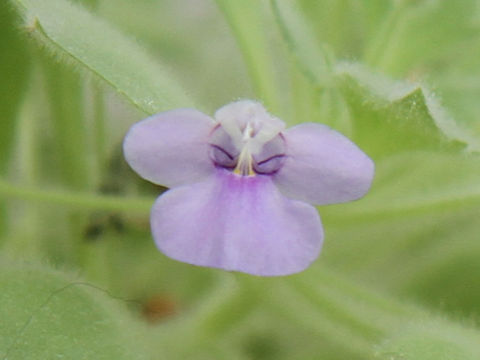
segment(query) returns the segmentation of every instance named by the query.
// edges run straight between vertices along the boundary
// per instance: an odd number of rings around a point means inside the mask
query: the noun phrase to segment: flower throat
[[[249,143],[252,138],[254,134],[254,128],[252,127],[250,122],[248,122],[243,132],[242,142],[243,146],[239,155],[236,167],[235,166],[234,172],[235,174],[245,176],[252,176],[257,175],[253,169],[253,159],[249,145]]]

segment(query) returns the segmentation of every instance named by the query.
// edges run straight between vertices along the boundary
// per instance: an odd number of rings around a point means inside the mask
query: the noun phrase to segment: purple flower
[[[153,236],[159,249],[169,257],[192,264],[220,268],[265,276],[286,275],[304,270],[319,254],[323,240],[323,230],[318,212],[311,204],[321,205],[349,201],[362,197],[369,189],[374,173],[374,165],[371,159],[346,137],[324,125],[307,123],[285,130],[285,123],[266,112],[261,104],[247,99],[223,106],[215,114],[214,119],[194,109],[178,109],[154,115],[132,126],[124,141],[124,154],[129,165],[146,180],[172,188],[157,198],[151,212],[151,224]]]

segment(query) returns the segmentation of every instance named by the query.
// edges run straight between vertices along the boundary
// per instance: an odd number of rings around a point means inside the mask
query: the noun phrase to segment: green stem
[[[107,195],[100,195],[86,192],[74,191],[65,191],[40,189],[36,187],[14,185],[4,180],[0,179],[0,197],[25,200],[40,203],[49,203],[80,209],[97,210],[116,211],[130,213],[148,214],[153,203],[154,199],[149,198],[129,197],[122,197]]]
[[[88,190],[93,185],[90,160],[92,158],[88,141],[88,128],[86,120],[84,105],[84,82],[79,75],[63,64],[58,64],[46,59],[44,65],[50,105],[52,125],[55,136],[56,153],[58,157],[60,181],[64,187],[76,190]],[[84,261],[84,254],[85,246],[83,240],[83,229],[86,222],[85,214],[71,211],[65,213],[66,235],[70,240],[67,244],[64,253],[67,259],[80,263]]]
[[[100,180],[103,174],[103,170],[107,164],[106,143],[106,134],[105,113],[104,96],[103,89],[97,84],[92,84],[93,96],[93,107],[94,111],[93,118],[93,139],[95,151],[96,161],[95,165],[97,182]]]
[[[89,182],[89,169],[87,160],[89,152],[87,141],[87,127],[85,121],[83,103],[83,83],[77,74],[66,68],[62,65],[53,63],[48,60],[45,63],[45,67],[51,107],[53,125],[61,169],[62,182],[68,187],[74,189],[84,189],[88,188]]]
[[[242,53],[256,93],[259,98],[264,101],[268,108],[273,112],[279,112],[279,103],[276,83],[274,75],[274,62],[269,52],[269,46],[264,27],[262,3],[256,0],[245,0],[241,1],[233,0],[216,0],[217,5],[221,9],[233,32]]]
[[[308,22],[303,15],[296,2],[271,0],[270,2],[274,17],[286,45],[300,72],[310,81],[314,87],[318,89],[332,86],[332,70],[334,57],[324,44],[319,44],[308,25]]]
[[[314,88],[311,81],[303,74],[301,72],[295,64],[291,64],[290,71],[291,105],[293,112],[290,116],[291,120],[288,125],[295,125],[304,122],[314,122],[319,120],[319,112],[318,89]]]
[[[348,206],[348,211],[345,205],[329,206],[328,210],[322,210],[323,217],[333,222],[337,221],[342,224],[363,222],[367,220],[375,219],[377,221],[390,218],[404,216],[419,215],[429,213],[444,212],[448,209],[450,211],[463,208],[469,206],[473,208],[478,207],[480,200],[480,194],[471,194],[463,197],[442,199],[443,200],[435,200],[416,203],[399,205],[395,207],[381,207],[369,208],[368,206],[358,207],[354,207],[355,205]]]
[[[35,186],[38,180],[38,166],[39,162],[38,155],[38,130],[36,114],[39,105],[36,101],[36,83],[35,81],[19,116],[17,140],[19,144],[16,159],[19,176],[30,186]],[[17,221],[12,221],[4,250],[14,255],[18,255],[24,258],[34,257],[40,252],[42,238],[41,234],[42,230],[40,226],[41,218],[36,204],[23,204],[16,209]]]

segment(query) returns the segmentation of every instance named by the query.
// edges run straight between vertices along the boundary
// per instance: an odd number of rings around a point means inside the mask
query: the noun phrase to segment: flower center
[[[250,101],[240,101],[228,105],[218,110],[215,116],[218,122],[210,136],[211,158],[216,165],[234,172],[235,174],[243,176],[253,176],[257,174],[271,175],[280,169],[285,159],[285,141],[281,133],[284,127],[284,123],[268,114],[264,108],[258,103]]]

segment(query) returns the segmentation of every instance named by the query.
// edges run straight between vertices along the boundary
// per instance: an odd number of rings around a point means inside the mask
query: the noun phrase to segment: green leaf
[[[193,102],[164,66],[150,58],[143,48],[102,20],[81,7],[64,0],[47,0],[43,1],[25,0],[11,0],[18,8],[24,20],[24,28],[43,46],[59,59],[71,63],[81,69],[94,74],[113,87],[115,91],[122,95],[141,110],[148,114],[155,113],[169,108],[194,106]]]
[[[368,153],[376,158],[385,156],[402,151],[434,149],[459,149],[466,145],[469,151],[476,151],[480,149],[480,141],[465,130],[458,126],[442,107],[432,93],[419,84],[392,80],[386,77],[371,72],[359,65],[346,63],[339,63],[336,68],[337,85],[342,92],[345,100],[349,106],[353,123],[353,139]]]
[[[141,328],[123,312],[118,300],[112,299],[103,291],[95,286],[42,266],[30,264],[18,264],[2,259],[0,263],[0,287],[2,295],[0,299],[0,358],[13,360],[28,359],[52,359],[56,358],[75,359],[146,359],[145,354],[140,342]]]

